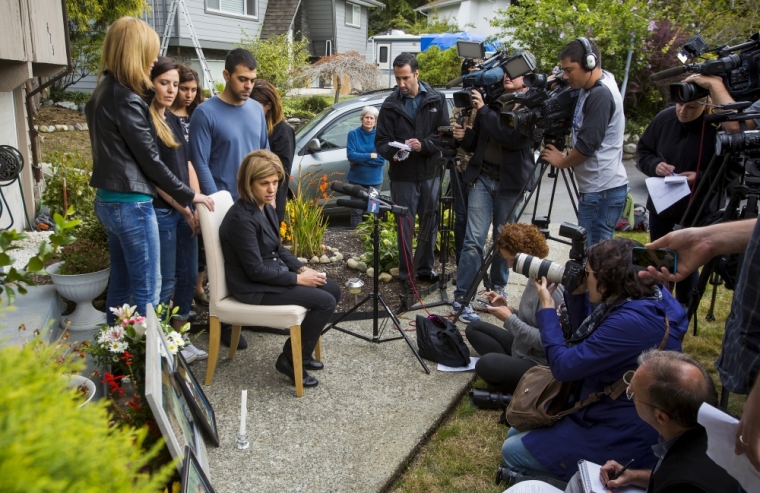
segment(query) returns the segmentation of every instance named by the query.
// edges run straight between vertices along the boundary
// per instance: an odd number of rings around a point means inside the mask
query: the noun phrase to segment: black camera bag
[[[426,359],[452,367],[460,367],[470,365],[470,352],[455,324],[443,317],[436,315],[429,316],[417,315],[416,320],[416,333],[419,355]]]

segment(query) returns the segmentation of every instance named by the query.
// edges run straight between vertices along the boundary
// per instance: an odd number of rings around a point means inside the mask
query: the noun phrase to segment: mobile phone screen
[[[677,269],[677,255],[676,251],[667,249],[660,249],[654,250],[643,247],[634,247],[632,251],[632,263],[635,271],[645,270],[650,266],[654,266],[658,271],[662,267],[666,267],[670,273],[675,273]]]

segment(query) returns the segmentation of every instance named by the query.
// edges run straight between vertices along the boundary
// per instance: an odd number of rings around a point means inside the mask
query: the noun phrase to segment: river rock
[[[338,252],[333,252],[334,254],[334,259],[335,257],[336,261],[343,260],[343,258],[344,258],[342,254]]]
[[[393,276],[389,273],[383,272],[378,276],[378,280],[382,282],[387,282],[391,281]]]
[[[36,130],[41,133],[47,133],[48,131],[47,126],[43,126],[45,125],[41,126],[35,126],[35,130]]]
[[[625,144],[624,147],[624,152],[628,154],[635,154],[636,152],[636,145],[634,144]]]
[[[47,131],[50,133],[52,133],[56,131],[56,126],[51,125],[47,127]]]
[[[54,126],[56,131],[67,131],[68,129],[69,128],[65,125],[60,125],[60,124]]]
[[[366,272],[365,272],[368,277],[373,277],[374,275],[374,268],[371,267],[367,269]]]
[[[69,125],[67,128],[68,131],[74,131],[76,130],[74,126],[73,125]]]
[[[331,262],[330,258],[326,255],[322,255],[319,259],[319,263],[324,263],[322,264],[330,263],[332,263]]]
[[[367,264],[364,262],[359,262],[357,265],[356,269],[362,272],[366,272],[368,268]]]
[[[640,139],[639,135],[635,135],[635,134],[631,137],[630,141],[631,143],[636,144],[638,143]]]
[[[352,269],[356,269],[358,265],[358,260],[354,258],[349,258],[347,261],[347,266]]]
[[[75,123],[73,126],[75,130],[80,131],[84,130],[83,129],[83,125],[80,123]]]
[[[394,267],[390,269],[389,272],[392,277],[398,277],[399,275],[399,269],[398,267]]]
[[[316,264],[320,263],[320,259],[315,254],[309,261],[310,264]]]
[[[301,257],[297,257],[297,259],[300,263],[305,264],[309,263],[308,262],[308,259]]]

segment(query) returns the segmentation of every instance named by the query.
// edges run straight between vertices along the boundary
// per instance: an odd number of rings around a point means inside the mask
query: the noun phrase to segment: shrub
[[[4,417],[0,422],[0,491],[7,492],[110,492],[151,492],[160,491],[174,471],[174,464],[167,464],[151,475],[146,470],[164,445],[160,443],[148,450],[142,448],[148,429],[119,428],[108,425],[111,418],[105,409],[105,400],[78,408],[82,398],[67,389],[67,382],[60,375],[82,369],[81,363],[63,357],[62,348],[45,344],[37,338],[24,347],[6,346],[0,350],[0,415]]]
[[[91,96],[91,93],[86,92],[82,91],[68,91],[62,90],[58,88],[54,88],[50,90],[50,97],[53,101],[58,102],[65,101],[72,102],[78,105],[87,103]]]
[[[379,221],[379,257],[378,259],[380,271],[388,272],[391,268],[399,266],[399,253],[397,241],[397,225],[395,217],[392,213],[388,213],[386,218]],[[356,234],[360,236],[364,245],[365,252],[361,257],[368,267],[373,267],[374,255],[373,235],[374,227],[374,218],[370,217],[358,225],[355,230]]]
[[[450,48],[442,52],[438,46],[433,45],[424,52],[417,54],[420,74],[424,74],[423,80],[429,84],[434,85],[442,85],[455,78],[460,76],[462,60],[458,57],[456,48]]]
[[[99,272],[110,267],[110,256],[108,250],[104,250],[101,245],[94,241],[82,237],[73,243],[63,248],[61,255],[61,259],[65,262],[60,268],[57,273],[61,275],[72,275]]]
[[[67,211],[67,207],[73,207],[73,211],[68,218],[81,220],[82,224],[77,231],[77,237],[91,241],[101,248],[107,250],[108,244],[106,232],[94,213],[94,204],[96,189],[89,186],[92,163],[85,160],[78,154],[62,153],[53,153],[52,157],[53,165],[53,176],[47,180],[46,188],[43,194],[43,201],[50,209],[51,216],[57,213],[63,216]],[[65,184],[67,203],[64,208],[64,180]]]
[[[331,105],[332,101],[329,99],[322,96],[316,95],[312,95],[301,100],[301,108],[307,111],[309,111],[315,114],[319,113]]]

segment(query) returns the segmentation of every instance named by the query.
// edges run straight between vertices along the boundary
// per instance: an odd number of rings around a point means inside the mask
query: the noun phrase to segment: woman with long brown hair
[[[276,211],[279,224],[284,221],[288,187],[295,149],[295,135],[293,130],[287,123],[284,116],[284,112],[279,93],[275,87],[265,80],[257,79],[254,83],[251,98],[259,102],[264,109],[267,125],[270,150],[280,159],[285,173],[284,181],[279,186],[276,198]]]
[[[160,290],[160,250],[158,228],[153,203],[158,185],[172,200],[183,206],[196,202],[202,202],[213,208],[213,201],[208,197],[196,193],[175,176],[160,159],[148,103],[153,86],[149,73],[159,53],[159,37],[146,22],[130,17],[122,17],[112,24],[104,38],[98,84],[86,106],[86,113],[92,147],[93,169],[90,185],[96,188],[95,213],[108,234],[111,265],[111,274],[107,299],[107,307],[116,307],[128,303],[136,305],[139,313],[146,314],[146,304],[158,305]],[[114,322],[114,314],[108,313],[109,324]]]

